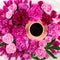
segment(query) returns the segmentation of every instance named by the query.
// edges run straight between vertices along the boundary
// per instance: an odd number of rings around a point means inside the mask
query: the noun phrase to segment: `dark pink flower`
[[[12,20],[15,25],[21,24],[25,25],[27,23],[29,19],[28,12],[24,9],[20,9],[20,10],[15,12]]]
[[[45,24],[49,25],[48,24],[52,23],[52,19],[51,16],[45,13],[44,12],[42,16],[42,20]]]

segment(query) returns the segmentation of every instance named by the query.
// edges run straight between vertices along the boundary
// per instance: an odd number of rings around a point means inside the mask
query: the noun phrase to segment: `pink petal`
[[[9,33],[5,34],[2,38],[3,42],[6,42],[4,43],[8,44],[12,43],[14,39],[13,40],[13,36]]]
[[[6,46],[6,52],[10,54],[13,53],[17,52],[16,51],[16,47],[15,44],[12,43]]]

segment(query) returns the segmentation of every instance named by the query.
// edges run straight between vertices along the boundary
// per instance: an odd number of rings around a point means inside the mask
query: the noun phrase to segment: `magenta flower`
[[[29,44],[28,45],[28,40],[23,37],[25,36],[21,37],[20,37],[16,39],[16,46],[19,51],[24,51],[28,48]]]
[[[46,56],[46,52],[44,48],[42,47],[39,48],[35,50],[37,51],[35,51],[37,56],[41,59],[45,57]]]
[[[29,54],[34,54],[36,49],[38,48],[39,42],[37,41],[32,40],[29,42],[29,46],[28,50]]]
[[[15,25],[23,24],[24,25],[28,22],[29,18],[28,12],[24,9],[20,9],[19,11],[14,12],[14,15],[12,20]]]
[[[56,24],[49,24],[48,29],[48,34],[54,38],[57,38],[59,35],[60,29],[60,25]]]
[[[43,12],[39,6],[40,5],[35,4],[33,5],[32,6],[29,10],[29,15],[31,18],[35,18],[40,19],[42,16]]]
[[[24,27],[25,26],[14,26],[12,30],[12,33],[15,38],[18,38],[22,36],[23,37],[27,36],[26,35],[26,31]]]

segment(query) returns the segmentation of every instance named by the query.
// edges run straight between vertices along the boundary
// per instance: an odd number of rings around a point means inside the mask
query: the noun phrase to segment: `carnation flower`
[[[53,21],[50,15],[49,15],[45,13],[43,13],[42,20],[44,23],[48,25],[49,24]]]
[[[24,9],[20,9],[20,10],[15,12],[12,20],[15,25],[23,24],[24,25],[28,22],[29,18],[28,12]]]
[[[41,47],[45,47],[47,44],[46,40],[41,40],[39,43],[40,48]]]
[[[26,36],[26,31],[24,27],[25,26],[14,26],[12,30],[12,35],[13,33],[14,37],[19,38],[17,37],[24,36],[22,37]]]
[[[16,39],[16,46],[18,50],[19,48],[19,51],[24,51],[29,47],[26,47],[30,44],[28,44],[28,40],[25,39],[24,36],[22,37],[20,37]]]
[[[38,41],[35,41],[31,40],[29,44],[29,46],[28,50],[29,54],[34,54],[36,49],[37,49],[39,44]]]
[[[41,18],[43,13],[40,7],[38,6],[40,5],[35,4],[33,5],[32,6],[29,10],[29,16],[32,18],[37,18],[37,20]]]
[[[44,3],[43,3],[41,7],[43,11],[47,13],[48,14],[50,14],[52,10],[52,6],[50,4]]]
[[[60,25],[56,24],[49,24],[48,29],[48,34],[54,38],[57,38],[59,35],[60,29]]]

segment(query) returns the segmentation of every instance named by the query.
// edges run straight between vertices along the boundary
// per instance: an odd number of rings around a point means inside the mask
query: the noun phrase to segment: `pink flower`
[[[35,51],[37,56],[40,58],[40,59],[45,57],[46,56],[46,52],[44,48],[42,47],[39,48],[35,50],[37,51]]]
[[[12,34],[8,33],[6,34],[2,37],[3,43],[4,41],[7,45],[8,44],[12,43],[14,39],[13,38]]]
[[[17,8],[17,5],[15,3],[11,4],[8,8],[10,10],[14,12]]]
[[[57,38],[59,36],[60,30],[60,25],[56,24],[49,24],[48,29],[48,35],[52,36],[53,38]]]
[[[6,11],[6,18],[9,19],[13,16],[13,13],[10,9],[7,13]]]
[[[40,19],[41,18],[43,13],[42,10],[41,10],[39,5],[36,4],[32,5],[32,6],[29,10],[29,15],[31,18],[35,18]]]
[[[52,6],[49,4],[46,3],[42,4],[41,8],[47,13],[50,14],[52,10]]]
[[[48,43],[52,41],[52,36],[46,36],[45,41]]]
[[[45,40],[41,40],[39,43],[40,48],[41,47],[45,47],[47,43]]]
[[[15,44],[12,43],[6,46],[6,52],[10,54],[13,53],[17,52],[16,51],[16,47]]]

